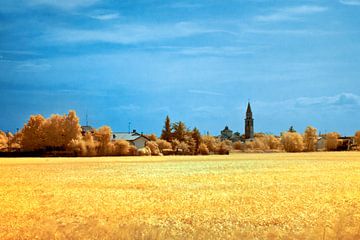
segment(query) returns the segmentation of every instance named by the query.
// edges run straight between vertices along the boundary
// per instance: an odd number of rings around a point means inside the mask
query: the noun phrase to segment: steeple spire
[[[245,123],[245,138],[248,139],[253,139],[254,137],[254,120],[252,116],[252,112],[250,102],[249,100],[247,107]]]
[[[247,118],[251,119],[252,117],[252,112],[250,102],[248,102],[246,114],[246,118]]]

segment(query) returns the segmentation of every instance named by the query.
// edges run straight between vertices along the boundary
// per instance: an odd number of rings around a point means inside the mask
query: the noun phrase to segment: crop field
[[[185,156],[149,157],[61,158],[0,158],[0,239],[197,239],[360,239],[360,152],[338,152],[336,153],[311,153],[289,154],[284,153],[262,154],[233,154],[226,156]]]

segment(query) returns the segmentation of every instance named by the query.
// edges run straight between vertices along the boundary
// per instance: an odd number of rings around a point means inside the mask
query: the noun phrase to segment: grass
[[[142,157],[68,158],[20,158],[12,159],[0,158],[0,239],[360,239],[360,152],[335,152],[337,153],[265,154],[234,154],[227,156],[190,156]]]

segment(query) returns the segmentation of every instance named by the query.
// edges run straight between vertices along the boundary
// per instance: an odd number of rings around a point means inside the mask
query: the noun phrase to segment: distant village
[[[190,129],[182,122],[171,123],[168,115],[165,120],[161,135],[139,133],[135,130],[124,132],[114,132],[107,125],[96,129],[88,125],[80,126],[79,119],[74,111],[70,111],[69,114],[61,116],[56,114],[47,119],[40,115],[32,115],[29,120],[20,131],[14,134],[0,131],[0,156],[112,156],[177,155],[189,155],[228,154],[232,151],[243,152],[279,152],[284,151],[288,152],[335,151],[350,151],[360,150],[360,130],[351,137],[342,136],[335,132],[319,135],[314,127],[308,126],[303,134],[298,133],[292,126],[279,136],[260,133],[255,133],[253,113],[249,102],[247,107],[244,125],[244,134],[233,132],[227,125],[218,136],[202,135],[197,128]]]

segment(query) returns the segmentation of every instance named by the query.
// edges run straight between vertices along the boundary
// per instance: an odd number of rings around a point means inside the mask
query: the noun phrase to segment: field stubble
[[[360,239],[360,153],[346,153],[260,154],[234,154],[227,156],[151,157],[61,158],[0,159],[0,239],[210,239]]]

